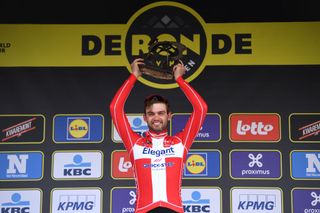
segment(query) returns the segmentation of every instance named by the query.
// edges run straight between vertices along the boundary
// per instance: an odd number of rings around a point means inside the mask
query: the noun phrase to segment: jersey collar
[[[150,130],[146,132],[146,137],[151,136],[149,137],[156,138],[160,138],[164,137],[168,135],[167,130],[165,130],[161,132],[154,132]]]

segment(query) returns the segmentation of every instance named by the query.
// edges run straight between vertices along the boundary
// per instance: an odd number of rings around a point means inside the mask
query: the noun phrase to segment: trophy
[[[142,57],[144,60],[144,65],[139,66],[140,70],[142,73],[153,77],[158,79],[162,79],[169,80],[173,79],[173,66],[177,64],[182,58],[182,52],[187,49],[184,45],[178,42],[164,41],[158,41],[158,39],[154,39],[149,42],[148,53],[143,54]]]

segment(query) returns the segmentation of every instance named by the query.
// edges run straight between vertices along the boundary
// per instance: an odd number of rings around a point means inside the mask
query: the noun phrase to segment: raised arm
[[[185,72],[185,68],[181,66],[183,66],[183,64],[179,64],[174,67],[174,76],[176,81],[186,96],[193,107],[193,111],[190,116],[183,131],[179,134],[182,138],[182,140],[187,150],[189,150],[193,142],[203,123],[206,116],[207,110],[207,104],[199,94],[182,78],[182,76]]]
[[[142,63],[141,59],[136,59],[131,65],[132,70],[132,74],[130,76],[124,83],[117,92],[114,97],[111,103],[110,104],[110,111],[112,120],[125,146],[128,151],[130,151],[134,143],[137,139],[140,136],[137,134],[132,130],[129,122],[124,111],[124,106],[127,99],[137,79],[141,74],[138,67],[138,64]]]

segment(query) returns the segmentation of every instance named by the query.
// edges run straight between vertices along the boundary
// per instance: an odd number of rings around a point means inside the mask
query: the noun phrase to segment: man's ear
[[[172,115],[172,113],[170,111],[168,114],[168,120],[171,121]]]
[[[147,114],[143,114],[143,118],[145,122],[147,122],[146,115]]]

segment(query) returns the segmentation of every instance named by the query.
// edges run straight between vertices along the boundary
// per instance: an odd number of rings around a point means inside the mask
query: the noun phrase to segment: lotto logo
[[[132,164],[131,162],[128,154],[127,151],[123,151],[117,150],[119,151],[114,151],[112,154],[112,162],[111,160],[112,168],[112,176],[114,179],[129,178],[133,178]]]
[[[229,119],[229,124],[230,128],[229,130],[230,140],[234,142],[246,142],[257,141],[274,142],[278,142],[281,136],[280,125],[280,116],[277,114],[232,114]]]

